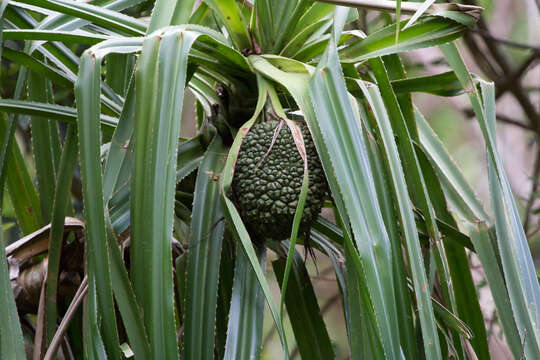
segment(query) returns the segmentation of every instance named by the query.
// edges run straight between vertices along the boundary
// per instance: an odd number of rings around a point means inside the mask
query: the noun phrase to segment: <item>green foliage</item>
[[[495,140],[495,88],[468,71],[453,42],[477,21],[481,9],[465,5],[357,0],[316,2],[305,0],[228,0],[184,1],[96,0],[89,3],[60,0],[0,1],[2,78],[0,133],[0,204],[4,187],[8,191],[23,239],[6,248],[0,235],[2,263],[0,267],[1,310],[0,359],[23,359],[23,335],[36,339],[35,351],[51,360],[68,332],[75,358],[120,359],[132,352],[135,359],[233,359],[258,358],[267,350],[262,341],[265,303],[282,346],[282,358],[289,359],[297,350],[303,359],[326,359],[345,354],[354,359],[419,359],[466,358],[471,351],[479,359],[489,359],[488,338],[467,256],[474,252],[482,265],[496,305],[499,322],[513,356],[536,360],[540,355],[540,289],[526,239]],[[411,98],[412,91],[438,96],[468,95],[484,136],[493,214],[487,212]],[[325,298],[296,248],[309,242],[318,252],[318,261],[330,263],[339,289],[334,301],[344,314],[342,325],[348,336],[348,349],[336,349],[336,340],[321,301]],[[439,45],[453,71],[408,79],[400,52]],[[41,289],[29,311],[9,281],[26,276],[36,262],[45,274],[34,288]],[[359,29],[359,13],[334,3],[379,10],[386,25],[366,34]],[[14,134],[27,117],[31,118],[31,157]],[[63,220],[72,214],[84,220],[84,231],[65,237],[69,224]],[[281,307],[277,307],[270,283],[276,278],[280,286]],[[37,314],[20,325],[16,311]],[[188,90],[195,100],[195,115],[186,105]],[[187,138],[179,138],[180,128],[186,129]],[[66,278],[74,281],[66,294]],[[387,13],[397,12],[395,23]],[[286,325],[285,306],[292,331]]]

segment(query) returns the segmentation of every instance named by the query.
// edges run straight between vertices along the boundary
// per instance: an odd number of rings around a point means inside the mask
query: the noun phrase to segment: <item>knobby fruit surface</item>
[[[298,202],[302,184],[304,164],[287,125],[283,124],[274,143],[272,144],[275,131],[280,122],[276,120],[259,123],[252,127],[244,139],[237,159],[232,186],[235,202],[252,238],[259,240],[267,238],[277,240],[283,240],[290,236],[294,216]],[[309,187],[300,228],[300,233],[307,233],[320,211],[327,191],[327,185],[326,178],[312,139],[306,124],[302,122],[297,122],[301,129],[304,141],[308,163],[309,179]]]

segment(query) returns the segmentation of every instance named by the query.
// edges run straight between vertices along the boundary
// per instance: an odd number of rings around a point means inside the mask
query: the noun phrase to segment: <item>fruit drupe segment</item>
[[[280,121],[273,120],[254,125],[244,139],[237,160],[232,186],[236,204],[251,236],[260,241],[266,238],[277,240],[283,240],[290,236],[293,220],[301,189],[304,164],[287,125],[283,124],[273,145],[272,139]],[[300,228],[300,233],[308,232],[312,223],[320,212],[327,189],[326,179],[314,144],[306,124],[302,122],[298,122],[303,135],[308,162],[309,180],[309,187]]]

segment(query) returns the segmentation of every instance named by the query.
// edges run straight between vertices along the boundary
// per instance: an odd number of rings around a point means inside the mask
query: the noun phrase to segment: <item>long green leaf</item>
[[[67,39],[71,36],[75,36],[80,39],[76,41],[81,41],[97,43],[102,34],[89,34],[89,39],[85,40],[81,38],[79,29],[89,23],[89,21],[63,14],[55,13],[42,20],[41,22],[37,23],[31,18],[27,17],[28,25],[36,29],[28,30],[31,32],[41,33],[45,36],[50,31],[52,34],[59,33],[58,37],[49,40],[56,40],[63,37]],[[32,42],[30,49],[30,54],[37,50],[44,53],[46,48],[48,55],[55,55],[54,62],[58,65],[68,66],[72,71],[76,71],[77,64],[79,59],[65,46],[57,42],[47,43],[37,40]],[[119,11],[142,2],[144,0],[95,0],[91,4],[110,10]],[[18,26],[22,28],[26,28],[26,26]],[[59,60],[62,59],[63,63]]]
[[[441,49],[461,82],[464,89],[468,90],[469,98],[486,142],[488,161],[490,188],[490,192],[495,215],[495,222],[499,252],[515,319],[524,347],[525,357],[533,359],[540,356],[540,332],[539,325],[540,287],[536,278],[536,273],[527,241],[517,210],[515,202],[500,158],[497,151],[495,136],[495,104],[494,85],[490,83],[480,82],[482,94],[481,97],[454,44],[441,45]]]
[[[9,29],[4,31],[4,39],[9,40],[35,40],[58,41],[73,43],[93,45],[110,38],[109,36],[82,31],[73,32],[53,30],[31,30]]]
[[[0,110],[5,112],[29,115],[35,115],[40,117],[52,119],[73,124],[78,120],[77,113],[77,109],[65,106],[37,102],[5,99],[0,99]],[[117,119],[113,117],[101,114],[98,114],[98,125],[100,121],[106,128],[113,129],[117,124]]]
[[[132,190],[131,213],[131,268],[134,290],[144,312],[145,325],[148,331],[153,357],[160,358],[174,359],[178,357],[174,308],[171,243],[173,223],[174,195],[176,180],[176,157],[188,56],[189,51],[198,34],[171,28],[171,31],[157,33],[146,38],[136,72],[135,137],[135,166]]]
[[[31,117],[32,137],[32,144],[36,170],[38,189],[41,205],[42,217],[45,224],[50,222],[55,189],[56,176],[60,155],[59,131],[57,122],[41,117]],[[53,102],[52,86],[49,81],[38,75],[30,72],[27,82],[29,100],[38,102],[51,103]]]
[[[326,150],[330,154],[347,213],[340,215],[349,219],[367,283],[377,324],[378,332],[386,356],[392,358],[400,357],[398,329],[393,325],[397,322],[393,286],[392,264],[388,234],[385,230],[373,182],[371,171],[367,162],[367,154],[358,124],[358,115],[354,114],[338,60],[336,47],[331,43],[324,58],[310,83],[310,94],[318,123],[310,122],[311,128],[318,126],[327,145]],[[332,126],[326,119],[334,119]],[[355,173],[363,176],[351,175]]]
[[[49,65],[48,65],[32,56],[25,53],[13,50],[6,47],[4,48],[2,53],[5,58],[15,62],[26,67],[33,72],[41,75],[52,81],[56,84],[66,87],[71,87],[73,83],[73,78]]]
[[[229,312],[231,304],[234,278],[235,264],[235,249],[239,242],[233,241],[231,232],[225,231],[220,264],[219,277],[218,302],[216,316],[216,350],[218,359],[225,359],[225,353],[229,316]],[[260,301],[264,309],[264,296],[259,287]],[[257,281],[256,276],[254,281]]]
[[[488,152],[488,159],[490,190],[494,210],[497,241],[503,269],[507,280],[507,286],[510,296],[512,308],[525,350],[526,359],[533,359],[540,356],[539,340],[540,332],[538,322],[538,283],[526,237],[517,213],[517,209],[504,172],[496,169],[495,161]],[[492,93],[494,107],[494,92]]]
[[[146,24],[139,20],[120,13],[86,3],[61,0],[23,0],[21,3],[37,6],[43,9],[48,9],[90,21],[96,24],[110,29],[117,30],[128,35],[143,35],[146,30]]]
[[[96,310],[102,318],[103,324],[104,344],[111,359],[121,359],[116,322],[110,274],[110,262],[106,239],[106,230],[104,208],[100,146],[99,110],[100,78],[99,65],[97,71],[95,64],[95,55],[88,50],[82,57],[79,76],[75,86],[75,93],[77,102],[79,142],[82,181],[83,187],[84,214],[86,221],[86,238],[88,250],[87,260],[88,264],[89,296],[97,298]],[[97,313],[87,308],[86,321],[93,324],[97,322]],[[95,328],[91,331],[100,331]],[[87,348],[92,345],[86,344]]]
[[[489,224],[491,221],[483,206],[455,162],[452,158],[420,112],[416,109],[415,113],[421,144],[426,154],[437,171],[447,199],[455,212],[462,218],[474,221],[473,219],[479,219]]]
[[[330,4],[326,4],[317,2],[314,2],[311,7],[302,14],[300,19],[297,22],[294,32],[296,34],[300,32],[308,26],[314,22],[325,17],[331,18],[332,17],[335,6]]]
[[[272,5],[275,17],[274,18],[274,27],[273,36],[271,41],[272,45],[273,53],[279,53],[281,50],[285,42],[291,35],[292,30],[296,27],[298,19],[302,16],[312,3],[310,0],[286,0],[284,1],[272,1]]]
[[[464,247],[457,241],[444,241],[444,247],[453,286],[453,292],[455,296],[456,308],[456,312],[462,320],[466,322],[470,327],[474,335],[470,341],[479,360],[490,358],[487,336],[483,317],[475,285],[473,280],[467,255]],[[418,156],[427,185],[430,190],[430,195],[437,217],[442,219],[447,223],[456,228],[457,224],[448,210],[443,191],[434,169],[424,153],[419,151]],[[446,232],[443,235],[446,240],[452,239],[456,236],[451,232]],[[439,227],[442,234],[443,230]]]
[[[46,30],[50,30],[71,31],[79,29],[89,23],[89,21],[76,17],[60,13],[54,13],[41,21],[36,27],[37,29]],[[113,11],[119,12],[144,1],[145,0],[94,0],[91,5]],[[33,45],[34,49],[41,45],[39,42]]]
[[[173,24],[171,22],[175,14],[177,8],[184,6],[178,2],[163,0],[157,0],[154,6],[150,23],[147,30],[147,34],[150,34],[159,29]],[[192,3],[192,0],[184,1],[181,3]],[[180,16],[177,13],[176,16]]]
[[[523,349],[518,329],[514,317],[510,298],[505,283],[504,277],[499,264],[498,259],[490,233],[485,223],[481,222],[477,224],[467,223],[465,225],[469,231],[471,239],[473,242],[479,258],[481,262],[491,291],[493,295],[493,299],[497,309],[499,319],[511,352],[516,359],[522,357]]]
[[[329,34],[325,34],[319,37],[315,37],[313,41],[307,42],[299,51],[294,54],[291,58],[298,60],[298,61],[309,62],[323,54],[328,45],[329,40],[332,36]],[[349,40],[354,38],[358,35],[356,31],[344,31],[341,35],[339,42],[340,47]]]
[[[188,23],[195,4],[195,0],[176,1],[158,0],[154,7],[150,24],[148,28],[148,34],[160,28],[171,25],[180,25]],[[201,7],[201,3],[197,6]]]
[[[28,234],[40,228],[43,224],[41,213],[39,198],[33,184],[27,167],[25,163],[18,144],[13,140],[6,159],[7,163],[5,169],[7,187],[15,212],[18,224],[23,234]],[[13,131],[15,125],[9,123],[4,119],[0,119],[0,138],[4,138],[9,131]]]
[[[171,25],[179,25],[188,23],[192,13],[196,4],[195,0],[189,0],[185,1],[177,2],[174,14],[171,21]]]
[[[107,240],[109,251],[111,255],[111,279],[115,298],[130,341],[130,346],[134,353],[136,359],[146,359],[151,356],[150,347],[141,314],[141,309],[136,299],[118,244],[121,238],[117,238],[129,227],[129,212],[130,208],[129,197],[129,185],[130,179],[125,177],[133,167],[133,149],[129,146],[124,146],[124,142],[117,143],[116,141],[124,136],[126,128],[133,132],[133,98],[128,91],[128,98],[120,119],[120,124],[116,129],[108,155],[103,179],[104,185],[104,198],[108,208],[106,212],[109,223],[107,229]],[[117,192],[113,195],[107,195],[107,184],[112,184]]]
[[[7,187],[10,195],[17,194],[17,196],[11,196],[12,203],[15,211],[19,226],[23,234],[28,234],[40,228],[43,224],[41,214],[39,199],[22,156],[17,142],[13,142],[18,117],[11,115],[5,124],[5,119],[1,117],[0,136],[4,138],[3,147],[5,147],[9,155],[4,158],[7,163],[3,168],[8,170],[2,172],[0,176],[7,176]],[[25,91],[28,72],[26,68],[22,67],[18,74],[16,86],[13,94],[14,99],[18,99],[22,98]]]
[[[8,1],[0,1],[0,43],[4,44],[3,43],[4,35],[4,14],[8,4]],[[3,46],[0,46],[0,59],[1,59],[3,51]]]
[[[435,1],[436,0],[425,0],[422,4],[408,21],[407,24],[403,27],[403,31],[409,27],[421,16],[422,16]]]
[[[6,258],[4,237],[3,233],[4,229],[0,227],[0,290],[2,295],[0,297],[0,304],[2,311],[0,311],[0,320],[3,324],[0,328],[0,357],[8,359],[21,360],[25,359],[26,355],[24,350],[23,337],[10,279],[8,265]],[[12,120],[10,127],[6,122],[6,115],[1,115],[0,120],[1,125],[0,137],[2,140],[2,145],[0,155],[0,223],[2,220],[2,208],[4,203],[3,199],[6,176],[6,170],[8,170],[8,159],[11,155],[11,151],[10,147],[14,137],[14,124]]]
[[[399,139],[397,145],[403,164],[405,178],[414,204],[421,211],[425,221],[428,236],[432,239],[431,253],[440,281],[440,287],[442,294],[442,299],[452,312],[456,311],[456,304],[450,276],[450,272],[442,242],[429,189],[436,185],[427,183],[422,171],[413,143],[418,137],[410,94],[403,94],[397,95],[393,93],[390,80],[405,78],[405,72],[401,61],[397,55],[384,56],[384,63],[378,59],[369,60],[378,83],[391,120],[394,131]],[[452,337],[454,349],[458,357],[465,357],[462,341],[459,332],[455,330]]]
[[[323,320],[320,311],[316,296],[311,283],[311,280],[300,255],[295,250],[293,257],[289,287],[285,300],[290,320],[292,325],[300,355],[305,359],[331,359],[335,357],[331,342]],[[279,283],[282,284],[287,265],[286,259],[281,258],[271,263]]]
[[[471,188],[442,144],[420,113],[416,110],[416,116],[421,142],[425,152],[436,171],[443,186],[447,201],[451,201],[452,209],[462,219],[467,220],[466,227],[484,269],[494,300],[505,336],[514,357],[519,358],[521,353],[521,340],[512,313],[509,296],[504,283],[504,278],[491,242],[489,233],[486,226],[490,220]],[[481,221],[478,227],[471,224]]]
[[[26,356],[24,348],[22,331],[20,326],[17,308],[15,302],[8,269],[8,263],[6,260],[5,246],[3,237],[3,229],[0,229],[0,290],[2,295],[0,298],[0,305],[2,308],[0,319],[2,322],[0,329],[0,356],[4,359],[25,360]]]
[[[422,259],[422,253],[414,219],[414,215],[410,206],[407,185],[404,180],[405,176],[401,163],[397,146],[394,140],[394,136],[388,115],[385,109],[383,99],[375,87],[367,88],[364,83],[360,84],[371,107],[375,113],[375,117],[383,143],[390,171],[394,193],[398,200],[398,206],[403,232],[405,236],[411,269],[416,298],[419,310],[418,314],[421,322],[425,354],[428,359],[438,359],[442,358],[436,327],[425,270]]]
[[[96,294],[96,281],[94,277],[93,271],[88,271],[88,283],[89,291],[88,289],[84,327],[84,347],[85,357],[89,359],[108,359],[107,353],[105,347],[100,330],[100,325],[98,317],[98,300]]]
[[[125,105],[119,120],[119,125],[116,130],[106,162],[104,178],[104,191],[105,199],[109,201],[111,227],[117,235],[123,232],[129,225],[130,218],[129,213],[130,201],[130,191],[131,173],[133,165],[133,128],[134,106],[133,86],[130,86],[126,98]],[[178,150],[178,171],[183,174],[191,172],[200,163],[200,158],[191,159],[191,155],[198,156],[198,151],[204,151],[200,146],[199,140],[195,138],[195,142],[199,144],[192,149],[184,149],[181,145]],[[136,309],[136,306],[132,305],[127,309]],[[113,269],[113,286],[115,282],[114,269]],[[117,292],[115,287],[115,295],[119,301]],[[144,339],[138,341],[144,344]],[[210,36],[216,36],[213,32]],[[123,320],[126,315],[122,314]],[[139,351],[140,355],[145,352]],[[205,34],[205,29],[201,28]]]
[[[198,168],[204,156],[205,150],[201,141],[201,136],[197,136],[189,140],[183,142],[178,146],[177,171],[177,177],[176,175],[177,182],[181,181],[184,178],[197,168]]]
[[[272,47],[271,40],[273,36],[274,19],[273,10],[271,5],[271,1],[264,0],[254,2],[254,8],[251,15],[250,26],[259,45],[263,52],[268,52]]]
[[[126,96],[134,68],[136,58],[130,54],[109,54],[106,63],[106,83],[118,94],[122,96]]]
[[[64,220],[71,202],[71,184],[77,161],[78,150],[77,146],[78,142],[76,129],[76,125],[68,125],[64,146],[58,169],[54,193],[54,199],[51,211],[51,226],[48,255],[46,289],[46,337],[48,344],[52,339],[57,327],[57,301],[56,297],[58,289],[58,285],[60,262],[64,230]]]
[[[295,54],[300,51],[303,46],[311,35],[318,30],[329,27],[331,23],[331,19],[324,18],[317,21],[315,21],[307,26],[286,44],[279,54],[283,56],[291,57]]]
[[[260,358],[264,315],[264,293],[259,283],[258,278],[252,268],[253,265],[242,249],[242,245],[238,243],[233,287],[230,308],[224,359],[255,359]],[[258,269],[264,276],[266,261],[266,248],[262,246],[255,249],[257,261]]]
[[[465,322],[464,322],[436,300],[432,299],[435,315],[437,316],[437,320],[443,323],[448,327],[459,333],[464,337],[468,339],[472,339],[474,335],[470,329]],[[452,352],[448,351],[449,355],[453,352],[456,357],[464,358],[464,355],[458,354],[452,348]]]
[[[39,30],[14,30],[29,34],[36,33],[40,33],[46,36],[47,33],[58,34],[53,40],[58,40],[63,38],[63,36],[76,36],[82,39],[88,38],[88,42],[100,42],[99,38],[104,36],[93,33],[86,37],[80,36],[81,31],[77,30],[82,26],[88,24],[88,21],[71,17],[63,14],[56,14],[48,17],[37,25],[33,19],[28,16],[24,17],[23,23],[18,25],[23,28],[34,27]],[[65,72],[73,83],[76,78],[75,74],[79,60],[77,56],[71,52],[71,50],[59,42],[45,43],[42,41],[33,41],[30,50],[30,54],[37,50],[42,53],[54,64]],[[93,5],[98,5],[110,10],[121,10],[141,2],[141,0],[98,0],[93,2]],[[107,108],[112,110],[116,114],[120,112],[118,107],[114,106],[120,103],[115,98],[115,94],[107,87],[102,85],[104,93],[102,100]],[[23,17],[23,13],[17,13],[19,22]]]
[[[111,209],[111,198],[119,192],[121,187],[125,187],[128,193],[133,165],[133,144],[134,110],[135,103],[133,75],[136,59],[131,53],[124,54],[114,53],[107,55],[106,68],[106,81],[116,92],[125,96],[124,105],[118,121],[118,125],[115,130],[110,142],[110,147],[105,162],[103,177],[103,189],[105,202],[110,211],[109,216],[116,209]],[[122,207],[125,209],[125,213],[129,218],[129,195],[128,199]],[[114,221],[112,221],[113,232],[117,231]],[[118,203],[116,210],[119,208]]]
[[[395,43],[395,36],[396,24],[390,25],[368,36],[361,40],[354,42],[340,50],[340,56],[344,62],[355,63],[375,57],[443,44],[453,40],[461,36],[467,28],[465,26],[452,20],[440,17],[428,17],[417,22],[407,29],[400,32],[398,44]],[[404,20],[401,24],[405,24]]]
[[[397,1],[387,0],[316,0],[319,1],[340,5],[365,9],[369,9],[387,12],[398,12],[398,8],[401,13],[415,15],[425,7],[424,3],[411,1],[399,1],[399,5]],[[458,4],[454,3],[444,3],[440,4],[434,4],[423,12],[427,15],[444,16],[455,19],[467,26],[472,27],[480,15],[483,9],[479,6]]]
[[[103,178],[103,188],[105,201],[109,202],[114,194],[118,191],[121,186],[129,184],[133,165],[133,143],[134,123],[135,101],[134,81],[132,81],[128,89],[124,106],[112,139],[110,147],[105,163],[105,168]]]
[[[78,123],[80,136],[81,166],[83,177],[83,194],[85,201],[85,214],[87,222],[87,234],[88,246],[93,249],[88,258],[88,265],[89,284],[91,279],[95,277],[94,282],[97,292],[99,315],[106,314],[114,309],[112,302],[112,289],[114,285],[120,311],[125,322],[131,326],[127,329],[128,337],[133,340],[133,348],[141,358],[145,358],[149,352],[147,343],[133,295],[127,281],[127,276],[116,242],[108,233],[105,223],[104,203],[102,186],[99,125],[94,119],[99,118],[101,73],[100,68],[102,58],[108,51],[127,52],[137,51],[140,40],[130,39],[126,41],[119,40],[101,43],[99,48],[88,50],[83,56],[79,77],[76,86],[76,93],[79,115]],[[104,337],[104,343],[110,356],[120,356],[114,314],[103,316],[103,321],[108,324],[103,327]],[[93,311],[87,311],[87,321],[92,323],[97,321],[96,316]],[[95,194],[102,194],[96,198]],[[84,134],[85,138],[81,139]]]
[[[73,52],[63,44],[55,42],[47,43],[37,46],[41,41],[34,41],[27,53],[31,54],[37,51],[43,54],[53,64],[71,75],[75,76],[79,62],[79,58],[73,54]],[[20,29],[33,29],[38,26],[38,22],[24,10],[16,7],[8,7],[6,13],[6,17]]]
[[[406,358],[418,358],[418,352],[414,330],[412,300],[409,292],[407,288],[407,270],[403,258],[402,238],[400,234],[399,225],[396,219],[398,216],[395,206],[396,200],[392,193],[390,181],[391,177],[383,161],[384,157],[373,137],[368,135],[374,130],[370,128],[364,135],[365,144],[369,144],[368,148],[378,196],[381,206],[381,210],[392,246],[394,282],[395,287],[398,322],[400,337],[400,343]],[[359,102],[358,105],[363,119],[369,119],[375,115],[366,110],[363,102]],[[376,120],[372,119],[366,122],[366,127],[370,124],[376,124]]]
[[[150,357],[150,348],[141,316],[141,311],[138,305],[125,268],[122,255],[119,250],[117,240],[112,233],[116,228],[114,223],[106,227],[106,234],[101,235],[106,238],[110,264],[111,283],[119,310],[125,325],[126,331],[136,358],[145,359]],[[85,57],[92,59],[81,67],[81,72],[97,83],[101,81],[101,59],[110,52],[128,53],[140,50],[140,39],[120,39],[102,43],[88,51]],[[132,129],[133,97],[128,97],[123,111],[121,115],[122,124],[114,135],[116,140],[124,135],[125,128]],[[85,89],[85,103],[95,114],[99,112],[99,88]],[[109,154],[115,149],[124,150],[124,143],[114,141]],[[109,155],[106,170],[114,166]],[[106,207],[105,211],[96,216],[109,218]],[[101,193],[101,178],[95,185]],[[103,196],[106,204],[110,197]],[[95,146],[99,148],[99,141]],[[105,287],[99,283],[101,289]],[[87,315],[93,313],[87,311]],[[106,180],[102,181],[107,184]]]
[[[424,92],[440,96],[454,96],[462,94],[464,92],[458,79],[453,71],[443,73],[434,75],[423,76],[411,78],[394,80],[392,82],[392,87],[396,93]]]
[[[223,168],[227,154],[220,137],[216,136],[208,149],[199,169],[195,187],[188,255],[185,304],[183,308],[184,316],[184,359],[214,359],[214,334],[221,249],[225,224],[221,207],[221,197],[218,180]]]
[[[118,246],[117,239],[110,233],[113,231],[107,231],[107,238],[108,247],[111,258],[111,281],[116,302],[124,323],[127,335],[130,342],[130,346],[134,353],[135,358],[144,360],[151,357],[150,347],[144,325],[141,313],[141,309],[135,298],[135,294],[131,285],[126,268],[125,268],[122,255]]]
[[[36,56],[29,56],[32,52],[32,47],[27,53],[16,51],[6,48],[4,52],[5,57],[26,67],[36,74],[43,76],[57,84],[66,87],[71,88],[76,79],[76,75],[72,72],[76,70],[79,59],[68,49],[63,44],[56,42],[51,43],[47,43],[42,46],[37,48],[37,52],[39,52],[49,60],[55,67],[47,64],[43,61],[39,60]],[[113,114],[119,114],[121,101],[115,93],[106,85],[102,84],[104,94],[101,98],[106,111]]]
[[[231,37],[232,41],[236,46],[236,48],[242,50],[247,49],[251,49],[251,43],[247,28],[242,20],[240,11],[235,0],[205,0],[205,2],[213,11],[215,15],[222,23],[226,28]]]
[[[350,319],[349,322],[349,342],[351,355],[351,359],[355,360],[372,359],[385,359],[381,341],[373,324],[369,319],[371,315],[369,310],[370,306],[369,294],[361,284],[362,276],[353,265],[354,261],[352,256],[354,256],[347,247],[344,251],[346,266],[346,274],[347,296],[345,300],[345,305],[348,311]]]

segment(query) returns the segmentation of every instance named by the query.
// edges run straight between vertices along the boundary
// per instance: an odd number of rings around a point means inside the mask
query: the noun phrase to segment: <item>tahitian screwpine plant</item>
[[[267,307],[282,346],[282,358],[325,359],[348,356],[352,359],[489,359],[488,336],[468,262],[471,253],[480,260],[497,309],[499,326],[514,358],[540,359],[540,288],[512,193],[496,146],[494,85],[468,72],[454,42],[474,26],[483,9],[464,5],[362,0],[179,0],[95,0],[87,2],[60,0],[0,0],[2,69],[15,69],[2,85],[1,114],[0,190],[6,189],[17,226],[24,237],[1,250],[0,273],[0,359],[36,358],[93,359],[259,359],[263,351],[263,310]],[[306,158],[289,238],[279,242],[250,237],[231,191],[236,161],[243,139],[251,127],[272,118],[293,134],[299,153],[306,153],[297,123],[306,122],[328,184],[323,217],[319,215],[308,233],[298,230],[310,183]],[[486,211],[411,98],[411,92],[468,97],[484,137],[489,170],[491,214]],[[336,348],[319,308],[320,296],[315,292],[302,256],[295,249],[309,241],[320,259],[330,259],[337,283],[349,348]],[[400,52],[438,46],[452,70],[437,75],[407,78]],[[358,8],[381,12],[371,31],[361,31]],[[15,135],[29,127],[32,157],[25,157]],[[183,115],[184,92],[194,95],[196,115]],[[281,299],[274,298],[269,286],[272,270],[281,289]],[[188,126],[196,128],[195,136],[182,135]]]

